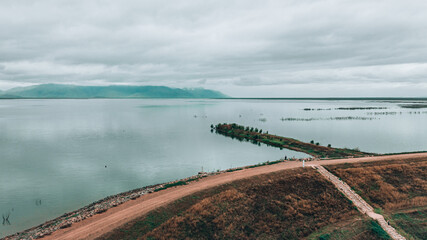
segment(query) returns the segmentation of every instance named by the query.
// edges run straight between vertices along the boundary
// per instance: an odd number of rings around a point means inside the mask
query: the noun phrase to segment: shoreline
[[[168,184],[173,185],[178,182],[189,182],[213,175],[218,174],[221,172],[204,173],[169,182],[146,186],[119,193],[114,195],[111,195],[73,211],[65,213],[58,217],[47,221],[34,227],[0,238],[5,240],[20,239],[39,239],[50,235],[54,232],[60,229],[64,229],[69,227],[74,223],[79,222],[98,214],[103,213],[110,209],[118,206],[129,201],[134,200],[144,195],[165,189]]]
[[[199,180],[206,177],[228,172],[232,172],[241,170],[251,168],[274,164],[286,161],[286,160],[281,159],[276,161],[271,161],[240,167],[231,168],[219,171],[209,172],[200,172],[196,175],[185,178],[163,183],[146,186],[119,193],[114,195],[111,195],[70,212],[65,213],[58,217],[47,221],[41,224],[19,232],[0,238],[5,240],[26,239],[40,239],[51,234],[57,230],[69,228],[74,223],[80,222],[95,215],[103,213],[110,209],[132,200],[135,200],[141,196],[160,191],[171,187],[188,184],[190,182]],[[298,161],[301,159],[293,159],[290,161]]]
[[[76,223],[81,224],[82,221],[95,218],[93,216],[102,216],[107,210],[115,208],[128,202],[131,206],[131,200],[136,200],[141,197],[150,198],[151,194],[165,189],[172,188],[170,192],[176,189],[185,187],[180,185],[188,185],[188,183],[204,179],[205,181],[214,179],[210,176],[222,177],[225,178],[231,175],[240,175],[236,178],[242,177],[247,171],[252,171],[251,176],[268,172],[300,167],[302,167],[301,161],[304,160],[317,163],[321,165],[328,165],[349,162],[358,162],[381,161],[394,160],[398,159],[421,158],[427,157],[427,152],[422,153],[400,154],[386,155],[357,158],[332,159],[328,160],[311,158],[307,159],[278,160],[278,161],[259,163],[259,164],[233,168],[215,172],[199,172],[199,174],[182,179],[164,183],[146,186],[106,197],[74,211],[66,213],[56,218],[26,230],[4,237],[5,240],[16,239],[39,239],[44,237],[48,237],[59,230],[66,230]],[[198,184],[192,184],[186,187],[191,187]],[[167,194],[168,191],[161,191],[163,193]]]

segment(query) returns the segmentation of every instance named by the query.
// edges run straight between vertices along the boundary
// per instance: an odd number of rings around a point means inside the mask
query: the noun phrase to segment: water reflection
[[[427,124],[427,114],[411,114],[415,109],[404,109],[392,102],[334,101],[208,100],[174,100],[162,99],[140,100],[98,100],[0,100],[0,212],[4,216],[0,231],[0,237],[38,224],[112,194],[147,185],[183,178],[197,173],[202,169],[212,171],[276,160],[286,157],[307,157],[306,154],[242,142],[211,133],[209,125],[227,122],[250,126],[275,134],[294,138],[308,142],[312,140],[322,145],[330,144],[337,147],[359,148],[368,152],[397,152],[427,150]],[[377,119],[370,121],[353,119],[313,121],[281,121],[281,118],[322,119],[349,117]],[[377,114],[377,112],[402,112],[402,114]],[[327,111],[308,111],[307,109],[332,109]],[[365,109],[348,110],[353,107],[360,107]],[[380,107],[385,109],[367,109],[369,107]]]

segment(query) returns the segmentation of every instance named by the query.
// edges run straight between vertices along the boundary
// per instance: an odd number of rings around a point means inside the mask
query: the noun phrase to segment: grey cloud
[[[246,94],[250,86],[261,86],[283,88],[297,84],[309,88],[316,84],[344,84],[399,83],[412,85],[419,89],[418,84],[426,81],[427,55],[427,2],[419,0],[407,2],[398,0],[382,1],[340,1],[336,0],[314,1],[210,1],[187,0],[183,1],[142,1],[136,0],[116,1],[110,0],[100,1],[3,0],[0,9],[0,88],[29,84],[53,82],[83,84],[145,84],[195,87],[201,85],[226,92],[231,96]]]

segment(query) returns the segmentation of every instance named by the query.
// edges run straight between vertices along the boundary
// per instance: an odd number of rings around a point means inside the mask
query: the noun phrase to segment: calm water
[[[274,134],[292,137],[305,141],[313,140],[323,145],[331,144],[340,147],[359,148],[364,151],[382,153],[427,150],[427,109],[402,109],[398,103],[360,101],[209,100],[0,100],[0,214],[10,213],[10,225],[0,225],[0,237],[22,230],[83,206],[109,195],[152,184],[183,178],[197,173],[202,167],[206,171],[211,171],[281,159],[285,156],[306,157],[305,154],[233,140],[210,132],[210,124],[232,122],[257,127]],[[356,110],[336,110],[341,107],[385,107],[388,109]],[[316,111],[303,111],[304,108],[323,109]]]

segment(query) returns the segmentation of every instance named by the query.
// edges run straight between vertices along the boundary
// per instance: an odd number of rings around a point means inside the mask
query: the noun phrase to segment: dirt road
[[[74,224],[70,227],[65,229],[61,229],[42,239],[62,239],[66,240],[87,239],[93,239],[102,235],[126,223],[159,207],[170,203],[181,198],[199,191],[237,180],[247,178],[258,175],[288,169],[303,167],[301,162],[288,161],[282,163],[253,168],[211,176],[189,184],[164,190],[157,192],[145,195],[135,200],[127,202],[117,207],[110,209],[106,213],[99,214]],[[364,162],[388,160],[398,160],[427,158],[427,153],[409,154],[357,158],[330,160],[314,161],[309,164],[326,165],[355,162]]]

